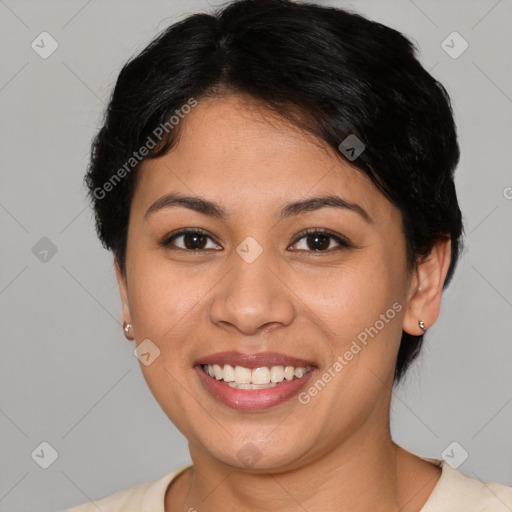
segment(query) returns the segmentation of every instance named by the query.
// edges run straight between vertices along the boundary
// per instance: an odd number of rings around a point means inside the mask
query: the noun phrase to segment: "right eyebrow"
[[[148,209],[145,214],[145,217],[157,211],[168,208],[179,207],[181,206],[214,218],[224,219],[229,216],[223,207],[210,201],[199,197],[185,196],[175,193],[170,193],[163,196],[153,203]]]

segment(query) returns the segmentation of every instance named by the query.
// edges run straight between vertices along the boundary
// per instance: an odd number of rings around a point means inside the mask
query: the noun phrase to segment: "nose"
[[[213,323],[226,329],[236,330],[245,335],[252,335],[267,331],[276,327],[289,325],[293,320],[295,313],[292,300],[293,293],[286,285],[277,265],[273,265],[265,250],[255,261],[249,263],[237,254],[233,254],[233,265],[226,278],[221,281],[222,285],[210,306],[210,318]]]

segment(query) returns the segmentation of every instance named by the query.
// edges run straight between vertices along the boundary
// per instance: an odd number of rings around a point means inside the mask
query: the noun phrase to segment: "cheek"
[[[146,366],[141,358],[140,368],[150,391],[162,409],[181,432],[187,431],[187,416],[182,411],[195,411],[196,403],[189,403],[191,395],[188,391],[194,372],[190,364],[190,347],[195,343],[186,343],[194,336],[201,336],[198,332],[198,314],[201,309],[201,300],[208,296],[208,291],[211,287],[200,274],[171,271],[167,262],[160,262],[155,258],[145,257],[139,253],[136,261],[132,261],[129,278],[130,307],[137,340],[139,346],[148,339],[155,345],[158,356]]]
[[[147,258],[141,257],[133,264],[130,285],[130,304],[132,316],[138,338],[144,337],[154,339],[156,343],[172,343],[174,339],[179,339],[183,332],[190,332],[191,323],[201,306],[201,301],[206,299],[211,286],[205,277],[205,273],[194,271],[192,265],[188,270],[172,269],[168,262],[162,262],[157,258]]]
[[[385,264],[378,258],[367,258],[366,261],[355,261],[352,265],[335,269],[331,272],[309,278],[302,279],[292,286],[299,291],[297,295],[303,299],[309,309],[321,318],[330,331],[332,336],[336,334],[345,339],[372,324],[401,297],[398,288],[393,281],[393,276]]]
[[[332,273],[303,280],[300,286],[298,281],[295,286],[301,287],[297,294],[305,301],[304,314],[322,330],[329,359],[325,363],[330,364],[340,355],[347,363],[344,373],[347,377],[359,379],[362,367],[371,369],[379,375],[387,375],[393,371],[402,330],[403,292],[399,265],[390,264],[391,259],[386,255],[368,252],[366,257],[358,260],[354,259],[351,265],[334,269]]]

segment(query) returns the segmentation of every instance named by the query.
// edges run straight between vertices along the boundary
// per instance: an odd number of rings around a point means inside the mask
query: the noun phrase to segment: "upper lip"
[[[224,365],[228,364],[232,366],[242,366],[251,369],[261,367],[284,366],[302,367],[315,366],[313,362],[295,357],[274,352],[269,352],[251,353],[251,354],[234,351],[227,351],[208,355],[200,358],[194,362],[194,366],[205,364],[215,364]]]

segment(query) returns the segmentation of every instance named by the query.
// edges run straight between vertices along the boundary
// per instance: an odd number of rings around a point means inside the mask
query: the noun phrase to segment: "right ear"
[[[117,258],[114,258],[114,263],[115,271],[119,289],[120,296],[122,303],[122,322],[128,324],[132,324],[130,308],[128,297],[127,284],[126,277],[121,270]]]

